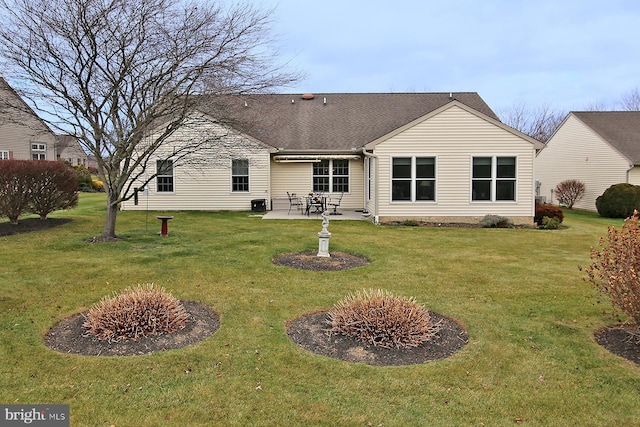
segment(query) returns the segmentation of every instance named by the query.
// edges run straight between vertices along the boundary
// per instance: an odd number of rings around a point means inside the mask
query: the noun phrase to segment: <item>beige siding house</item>
[[[562,181],[572,179],[580,180],[585,183],[585,196],[573,207],[596,211],[595,200],[611,185],[622,183],[640,185],[640,112],[626,111],[622,112],[570,112],[559,128],[536,158],[535,164],[539,195],[546,198],[548,203],[557,203],[553,190]]]
[[[332,197],[342,195],[341,209],[358,210],[381,222],[401,219],[476,222],[486,214],[508,216],[517,223],[532,223],[534,214],[533,162],[536,150],[542,148],[542,144],[500,122],[477,93],[457,93],[325,94],[232,96],[224,100],[224,111],[234,117],[231,133],[237,146],[247,148],[198,168],[187,165],[172,167],[169,176],[162,170],[136,204],[132,200],[122,204],[123,209],[158,209],[249,210],[251,200],[264,199],[268,208],[288,209],[287,192],[301,196],[319,192]],[[202,134],[218,132],[213,124],[221,101],[216,99],[216,108],[204,106],[200,109],[213,125]],[[238,193],[238,162],[250,165],[245,171],[249,185]],[[205,158],[215,158],[234,147],[231,139],[228,144],[200,153]],[[176,140],[192,140],[203,137],[178,134]],[[206,124],[188,128],[208,129]],[[158,161],[168,153],[158,153]],[[159,172],[158,167],[147,177]]]
[[[534,211],[533,161],[536,148],[539,144],[496,120],[470,108],[455,100],[393,133],[367,145],[377,166],[378,198],[372,197],[368,206],[369,210],[376,213],[383,220],[408,218],[434,222],[478,222],[484,215],[491,214],[510,217],[514,223],[530,224]],[[403,194],[396,194],[401,192],[397,186],[403,186],[408,190]]]
[[[145,170],[140,169],[139,175],[131,183],[131,187],[138,189],[136,196],[120,204],[123,210],[249,210],[253,199],[268,199],[270,182],[270,147],[250,137],[222,127],[214,119],[202,114],[196,114],[164,144],[164,150],[157,152],[155,157]],[[197,144],[201,147],[196,155],[182,157],[174,155],[181,147]]]
[[[0,75],[0,160],[6,159],[33,160],[56,160],[56,136],[51,130],[9,85]]]
[[[87,167],[91,166],[95,166],[86,153],[80,144],[77,138],[69,135],[58,135],[57,150],[57,157],[59,160],[63,160],[67,162],[72,166],[83,166]]]

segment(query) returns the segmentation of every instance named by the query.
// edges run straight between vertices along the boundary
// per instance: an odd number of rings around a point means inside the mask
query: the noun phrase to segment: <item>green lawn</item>
[[[488,229],[447,229],[377,226],[364,222],[332,221],[330,250],[366,255],[371,265],[343,272],[312,272],[273,266],[271,259],[281,253],[316,250],[320,221],[266,221],[246,213],[172,212],[168,238],[160,238],[156,213],[120,212],[117,231],[127,241],[90,245],[83,240],[100,234],[103,225],[104,195],[82,195],[77,210],[53,213],[57,217],[72,217],[73,223],[35,234],[0,237],[0,403],[69,403],[72,426],[310,426],[315,425],[340,426],[507,426],[518,424],[536,426],[636,426],[640,417],[640,368],[606,351],[593,341],[592,332],[614,321],[609,304],[585,281],[577,266],[589,263],[589,251],[610,224],[620,225],[622,221],[604,220],[590,213],[566,212],[565,229],[557,231]],[[380,367],[348,363],[308,353],[289,340],[284,329],[286,321],[308,312],[329,307],[350,292],[366,288],[383,288],[397,295],[412,296],[432,310],[457,319],[469,330],[469,345],[449,359],[414,366]],[[43,345],[43,334],[61,318],[83,311],[103,297],[137,284],[153,282],[181,298],[204,302],[221,314],[221,328],[204,342],[183,349],[135,357],[92,357],[58,354]]]

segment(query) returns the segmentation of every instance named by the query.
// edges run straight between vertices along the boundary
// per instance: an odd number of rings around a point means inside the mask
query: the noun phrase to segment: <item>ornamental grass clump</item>
[[[349,295],[339,302],[328,312],[329,334],[349,336],[364,344],[388,348],[407,348],[416,347],[433,338],[440,327],[440,323],[434,323],[428,310],[416,302],[413,297],[408,298],[393,295],[387,291],[379,290],[365,290]]]
[[[163,289],[155,289],[152,283],[146,285],[139,285],[135,288],[129,288],[120,294],[105,298],[91,308],[85,316],[85,321],[83,325],[87,332],[101,340],[122,341],[129,339],[135,340],[143,336],[173,333],[184,328],[190,317],[179,300]]]

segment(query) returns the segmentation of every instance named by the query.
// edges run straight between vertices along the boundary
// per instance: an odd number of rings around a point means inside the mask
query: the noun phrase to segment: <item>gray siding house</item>
[[[541,143],[503,124],[477,93],[410,93],[344,94],[336,93],[293,95],[285,94],[232,96],[201,107],[184,131],[175,136],[175,143],[167,143],[167,152],[158,154],[157,167],[148,173],[160,172],[146,192],[144,203],[124,202],[121,209],[189,210],[248,210],[252,199],[265,199],[270,208],[288,208],[287,193],[305,195],[311,192],[322,192],[329,195],[344,194],[340,209],[368,211],[375,221],[406,220],[476,222],[487,214],[507,216],[517,223],[532,224],[534,213],[534,156]],[[182,142],[217,133],[225,135],[198,156],[211,159],[197,167],[175,167],[161,159]],[[215,120],[220,107],[233,119],[226,130]],[[138,186],[145,178],[144,173],[132,187]]]

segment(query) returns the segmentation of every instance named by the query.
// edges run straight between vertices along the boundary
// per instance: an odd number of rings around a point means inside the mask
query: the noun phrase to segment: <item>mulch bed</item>
[[[640,338],[639,334],[640,332],[639,325],[635,324],[622,324],[606,327],[601,329],[594,334],[595,341],[612,353],[640,365],[640,344],[638,343]]]
[[[0,237],[2,236],[15,235],[54,228],[68,223],[72,221],[72,219],[66,218],[49,218],[42,220],[39,218],[28,218],[24,219],[20,219],[18,223],[14,225],[7,222],[9,221],[0,223]]]
[[[327,310],[304,315],[287,323],[287,333],[291,339],[303,348],[314,353],[349,362],[362,363],[375,366],[396,366],[418,364],[447,358],[462,349],[468,343],[468,335],[464,328],[454,320],[430,311],[431,318],[434,323],[441,322],[441,326],[435,337],[417,347],[405,349],[390,349],[381,347],[365,345],[350,337],[339,335],[327,335],[328,326]]]
[[[205,305],[191,301],[181,301],[190,318],[185,328],[170,334],[156,335],[142,337],[136,340],[131,340],[112,342],[98,340],[95,336],[87,334],[83,326],[85,313],[77,314],[63,320],[50,329],[45,338],[46,346],[58,352],[91,356],[119,356],[140,355],[180,348],[197,343],[205,339],[217,331],[220,325],[220,316]]]
[[[276,258],[272,259],[273,264],[299,269],[318,271],[337,271],[355,268],[367,265],[371,262],[366,257],[340,252],[330,252],[330,257],[318,257],[317,253],[309,252],[303,252],[301,253],[291,253],[283,254]]]

